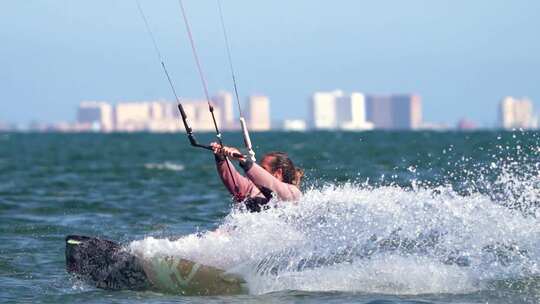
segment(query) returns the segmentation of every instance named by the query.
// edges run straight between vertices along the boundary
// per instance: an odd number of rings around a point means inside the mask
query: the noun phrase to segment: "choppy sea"
[[[297,165],[305,169],[306,177],[302,186],[304,197],[297,205],[274,202],[276,207],[260,214],[248,214],[232,208],[232,202],[216,174],[212,155],[208,151],[191,148],[183,134],[64,134],[0,133],[0,302],[97,303],[202,303],[217,302],[274,303],[540,303],[540,132],[389,132],[375,131],[362,133],[331,132],[283,133],[253,133],[252,138],[259,156],[273,150],[286,151]],[[237,296],[193,297],[147,292],[99,290],[70,277],[65,271],[64,238],[68,234],[83,234],[103,237],[124,243],[129,249],[144,255],[177,255],[240,274],[247,282],[249,292]],[[241,146],[242,140],[239,133],[224,133],[224,143]],[[201,141],[212,141],[212,134],[200,134]],[[214,233],[217,228],[229,233]]]

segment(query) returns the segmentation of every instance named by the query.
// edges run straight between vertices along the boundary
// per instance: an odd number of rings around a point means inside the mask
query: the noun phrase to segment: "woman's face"
[[[273,157],[271,156],[265,156],[261,161],[261,167],[263,168],[270,173],[279,180],[282,181],[282,169],[280,168],[272,172],[272,165]]]

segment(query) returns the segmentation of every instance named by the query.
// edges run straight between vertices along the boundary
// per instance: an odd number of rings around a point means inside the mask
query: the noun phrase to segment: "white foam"
[[[147,169],[160,170],[182,171],[185,169],[185,166],[182,164],[175,163],[167,161],[163,163],[148,163],[143,166]]]
[[[257,294],[281,290],[375,292],[399,294],[443,293],[460,293],[475,290],[494,280],[514,278],[540,274],[540,219],[496,204],[488,196],[477,193],[467,196],[458,195],[449,187],[408,190],[395,186],[375,187],[353,184],[338,186],[328,185],[320,189],[308,190],[297,206],[282,202],[280,207],[256,214],[233,212],[224,221],[217,232],[206,232],[199,236],[189,235],[174,241],[149,237],[131,244],[131,249],[144,256],[167,255],[179,256],[239,273],[245,277],[252,293]]]

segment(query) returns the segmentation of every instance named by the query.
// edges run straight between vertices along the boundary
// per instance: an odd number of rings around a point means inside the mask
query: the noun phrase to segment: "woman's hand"
[[[222,152],[221,145],[215,142],[211,142],[213,143],[210,143],[210,147],[211,147],[214,154],[217,155],[225,155]]]
[[[231,147],[223,146],[222,150],[224,154],[225,155],[233,159],[241,160],[245,160],[245,158],[242,154],[237,148]]]
[[[241,160],[245,160],[245,158],[242,154],[237,148],[224,146],[222,147],[219,143],[213,142],[210,145],[214,154],[217,154],[225,156],[234,159]]]

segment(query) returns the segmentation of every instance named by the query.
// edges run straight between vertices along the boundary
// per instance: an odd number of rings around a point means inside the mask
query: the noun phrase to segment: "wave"
[[[175,163],[167,161],[166,162],[160,163],[148,163],[144,165],[145,168],[151,170],[164,170],[179,171],[183,171],[186,167],[182,164]]]

